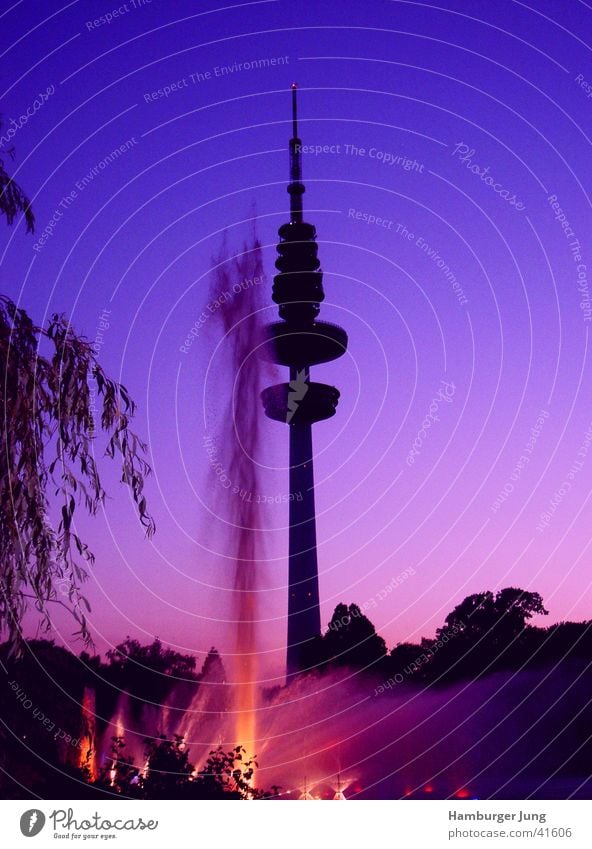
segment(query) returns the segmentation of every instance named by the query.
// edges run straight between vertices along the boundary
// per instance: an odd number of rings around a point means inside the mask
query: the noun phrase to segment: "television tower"
[[[266,388],[261,394],[266,416],[289,425],[290,468],[289,479],[289,581],[287,653],[287,673],[289,677],[309,667],[308,650],[321,632],[320,619],[312,438],[312,424],[334,416],[340,393],[335,387],[310,380],[310,366],[336,360],[346,352],[348,337],[340,326],[317,320],[324,294],[314,225],[303,222],[302,144],[298,136],[297,117],[297,85],[292,84],[292,137],[289,143],[290,182],[287,189],[290,197],[290,221],[279,228],[278,257],[275,264],[279,273],[274,277],[273,300],[279,307],[280,321],[266,326],[267,354],[274,362],[289,368],[289,381]]]

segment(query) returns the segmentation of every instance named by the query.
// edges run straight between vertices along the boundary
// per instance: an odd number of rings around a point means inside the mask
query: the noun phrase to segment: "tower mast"
[[[289,367],[290,382],[270,386],[261,393],[267,417],[289,424],[290,467],[289,482],[289,546],[287,664],[288,677],[311,666],[310,650],[321,633],[320,620],[312,436],[312,424],[334,415],[339,397],[336,387],[310,381],[310,365],[332,361],[345,353],[348,336],[342,328],[317,319],[324,293],[314,226],[303,221],[302,144],[298,136],[297,115],[297,86],[292,84],[292,137],[289,143],[290,181],[287,189],[290,196],[290,223],[280,226],[276,265],[279,272],[274,278],[273,299],[279,306],[280,321],[266,326],[268,355],[275,363]]]

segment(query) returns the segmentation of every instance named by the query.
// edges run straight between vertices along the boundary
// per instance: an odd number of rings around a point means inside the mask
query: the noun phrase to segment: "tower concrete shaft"
[[[319,599],[318,565],[317,561],[312,434],[311,424],[303,423],[290,426],[290,491],[294,496],[289,508],[289,589],[287,643],[287,670],[289,674],[302,670],[307,664],[306,654],[308,641],[321,634]]]
[[[301,152],[302,145],[298,136],[296,90],[295,84],[292,88],[292,108],[293,134],[289,144],[290,174],[290,222],[280,227],[276,267],[280,273],[274,277],[273,299],[279,306],[280,321],[267,326],[264,349],[269,359],[290,369],[290,381],[266,388],[261,395],[267,417],[290,425],[290,475],[289,568],[287,672],[291,676],[309,667],[310,647],[321,634],[320,619],[312,438],[312,424],[334,415],[339,397],[336,387],[310,381],[310,365],[332,361],[342,355],[347,347],[347,335],[341,327],[317,319],[324,293],[314,226],[304,222],[302,197],[305,191],[302,181]]]

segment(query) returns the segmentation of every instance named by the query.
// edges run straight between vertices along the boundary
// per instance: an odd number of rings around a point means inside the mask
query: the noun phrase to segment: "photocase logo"
[[[306,368],[297,372],[296,379],[290,381],[289,386],[288,399],[287,401],[288,409],[286,421],[289,424],[297,411],[299,405],[308,391],[309,387],[307,380]]]
[[[20,828],[23,835],[28,837],[32,837],[38,835],[45,825],[45,815],[41,810],[35,809],[31,809],[22,814],[20,821]]]

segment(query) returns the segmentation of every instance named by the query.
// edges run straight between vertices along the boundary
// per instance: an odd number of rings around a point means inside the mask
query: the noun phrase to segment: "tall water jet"
[[[288,187],[290,198],[290,221],[279,229],[278,258],[275,265],[279,272],[274,278],[273,301],[278,304],[281,321],[267,326],[267,356],[277,364],[289,367],[290,381],[266,388],[261,395],[267,417],[289,425],[290,457],[290,493],[302,493],[302,499],[290,501],[289,530],[289,579],[287,657],[287,674],[291,676],[307,668],[310,662],[308,656],[315,639],[321,635],[320,620],[312,436],[312,424],[334,416],[340,393],[335,387],[309,380],[311,365],[329,362],[343,355],[347,347],[347,333],[338,326],[317,320],[324,294],[314,226],[303,221],[302,144],[298,136],[297,115],[297,86],[292,84],[292,137],[289,144],[290,180]]]
[[[226,556],[234,560],[234,574],[232,582],[232,618],[234,622],[234,655],[230,667],[233,688],[234,744],[244,746],[249,757],[255,755],[258,667],[258,585],[260,581],[263,540],[257,499],[251,496],[260,491],[258,457],[260,449],[262,422],[256,401],[262,385],[262,371],[268,368],[257,355],[257,342],[261,337],[261,286],[264,276],[260,244],[253,235],[253,243],[240,254],[228,259],[222,254],[217,260],[210,291],[210,303],[223,305],[214,312],[212,328],[222,342],[224,368],[221,377],[220,395],[231,397],[218,419],[214,441],[217,463],[231,471],[233,487],[225,489],[211,468],[212,492],[218,493],[216,513],[226,526]]]

